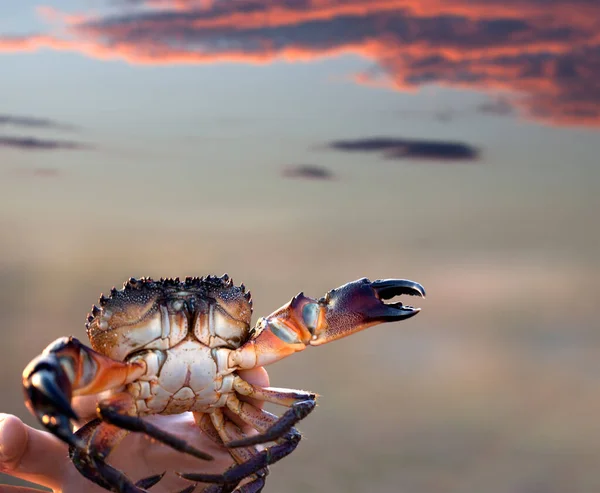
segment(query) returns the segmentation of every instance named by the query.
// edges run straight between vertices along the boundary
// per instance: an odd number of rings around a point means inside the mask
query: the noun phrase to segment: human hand
[[[215,443],[196,426],[190,412],[179,415],[167,416],[151,416],[143,418],[175,435],[186,439],[189,443],[214,457],[214,461],[202,461],[174,450],[167,446],[150,441],[144,434],[130,433],[110,456],[107,462],[123,471],[134,481],[167,471],[165,477],[151,489],[151,493],[174,493],[191,484],[177,476],[173,472],[192,472],[221,473],[234,462],[227,449]],[[84,478],[76,469],[69,458],[67,445],[52,434],[29,427],[15,416],[0,413],[0,472],[52,489],[56,493],[106,493],[106,490]],[[94,416],[96,398],[74,398],[73,405],[84,422],[90,421]],[[262,386],[269,386],[268,376],[263,367],[239,373],[247,382]],[[0,485],[0,493],[33,493],[39,491],[30,488]],[[252,401],[258,407],[262,407],[260,402]]]

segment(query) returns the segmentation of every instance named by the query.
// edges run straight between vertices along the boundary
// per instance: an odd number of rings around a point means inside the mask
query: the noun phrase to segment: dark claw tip
[[[211,455],[201,451],[194,448],[188,448],[187,452],[199,459],[207,461],[213,461],[214,457]]]
[[[144,489],[148,489],[155,485],[156,484],[163,478],[166,473],[166,471],[161,474],[156,475],[147,477],[140,480],[135,483],[135,485],[139,488]]]
[[[396,296],[402,295],[417,296],[424,298],[427,296],[424,287],[420,284],[411,280],[401,279],[387,279],[385,280],[377,280],[372,282],[371,285],[381,299],[390,299]]]
[[[68,426],[68,423],[64,423],[56,427],[48,427],[49,430],[68,444],[70,447],[81,450],[86,450],[88,445],[83,439],[76,435],[72,433]]]
[[[176,472],[177,475],[183,479],[190,481],[196,482],[213,483],[218,483],[223,484],[225,481],[222,475],[209,474],[197,473],[186,473]]]
[[[33,404],[37,401],[35,393],[41,394],[46,402],[46,405],[50,404],[60,413],[64,415],[69,419],[78,420],[78,417],[72,408],[69,401],[57,383],[54,374],[47,370],[42,369],[32,374],[29,380],[29,385],[27,391]]]
[[[196,485],[192,485],[178,492],[179,493],[191,493],[196,489]]]

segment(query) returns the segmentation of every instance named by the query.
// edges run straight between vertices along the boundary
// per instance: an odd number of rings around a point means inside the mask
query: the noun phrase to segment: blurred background
[[[301,290],[314,297],[355,278],[403,277],[421,282],[429,292],[421,314],[407,322],[380,326],[327,346],[307,351],[268,368],[274,386],[309,389],[322,395],[318,411],[300,425],[306,438],[291,457],[273,467],[266,492],[433,493],[591,493],[600,491],[600,375],[598,306],[600,181],[598,130],[600,118],[600,9],[597,0],[547,1],[529,0],[423,1],[289,0],[24,0],[0,5],[0,409],[34,424],[23,404],[20,382],[22,368],[54,338],[70,334],[85,340],[84,317],[99,295],[131,276],[178,276],[228,273],[252,290],[256,317],[270,313]]]

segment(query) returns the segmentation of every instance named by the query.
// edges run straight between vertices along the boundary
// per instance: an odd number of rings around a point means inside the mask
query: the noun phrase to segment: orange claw
[[[26,406],[48,430],[70,445],[80,448],[86,446],[72,431],[71,421],[79,419],[71,406],[72,395],[89,395],[120,386],[136,379],[146,371],[146,365],[142,362],[125,363],[113,360],[83,345],[73,337],[64,337],[56,340],[47,347],[42,354],[29,363],[23,373],[23,386]]]
[[[255,329],[255,333],[251,340],[230,354],[230,366],[247,369],[272,363],[304,349],[308,346],[318,346],[350,335],[367,328],[381,323],[403,320],[416,315],[421,309],[403,305],[401,302],[386,303],[382,300],[388,300],[400,295],[407,295],[425,297],[425,289],[414,281],[395,279],[370,281],[364,278],[349,283],[328,292],[325,297],[318,300],[307,297],[301,292],[288,303],[267,317],[259,320]]]

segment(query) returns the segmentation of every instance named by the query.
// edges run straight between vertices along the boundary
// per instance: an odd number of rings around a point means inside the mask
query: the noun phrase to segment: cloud
[[[65,36],[44,34],[0,37],[0,52],[33,51],[43,48],[78,52],[100,59],[119,59],[138,64],[195,64],[225,62],[264,64],[279,60],[297,62],[348,54],[357,55],[375,63],[377,70],[358,74],[353,78],[358,83],[398,90],[415,89],[427,84],[438,84],[486,92],[502,91],[511,95],[507,102],[528,117],[554,124],[600,125],[600,3],[596,0],[431,0],[180,0],[121,0],[110,15],[61,14],[54,9],[39,9],[45,18],[64,25]]]
[[[26,116],[11,115],[5,114],[0,114],[0,126],[9,126],[9,125],[22,127],[37,128],[48,128],[66,130],[74,130],[73,126],[61,123],[50,119]]]
[[[300,165],[286,168],[283,172],[283,176],[289,178],[303,179],[320,180],[332,180],[334,177],[333,173],[328,169],[320,166],[312,165]]]
[[[476,148],[464,143],[439,141],[375,137],[373,138],[334,141],[328,144],[329,148],[340,151],[349,152],[363,152],[380,153],[389,159],[415,159],[445,161],[474,161],[479,159],[480,151]]]
[[[70,141],[47,139],[40,139],[33,137],[21,137],[1,136],[0,134],[0,148],[16,149],[29,151],[48,150],[81,150],[88,149],[91,147],[86,144]]]

